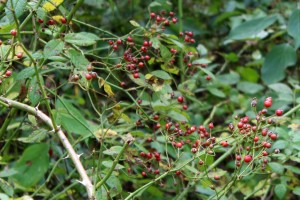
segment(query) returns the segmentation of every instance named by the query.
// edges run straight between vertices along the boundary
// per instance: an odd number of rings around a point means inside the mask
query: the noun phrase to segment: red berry
[[[150,15],[151,18],[155,18],[156,16],[156,14],[152,12]]]
[[[139,73],[134,73],[133,76],[135,79],[139,78]]]
[[[51,19],[46,23],[49,25],[54,25],[55,23],[56,22],[52,19]]]
[[[211,76],[207,75],[206,78],[207,81],[210,81],[212,79]]]
[[[85,77],[87,80],[91,80],[93,78],[91,74],[89,73],[88,72],[85,76]]]
[[[185,104],[181,107],[185,110],[189,109],[187,108],[189,107]]]
[[[179,175],[177,176],[181,175],[181,170],[180,172],[179,170],[175,172],[177,174],[175,175]]]
[[[214,176],[214,180],[220,180],[220,176],[216,176],[218,175]]]
[[[253,142],[258,142],[259,141],[259,137],[255,136],[253,140],[255,141]]]
[[[122,44],[122,40],[120,39],[118,39],[117,42],[118,45],[121,45]]]
[[[172,17],[172,21],[174,24],[177,23],[177,18],[174,17],[173,19]]]
[[[146,156],[145,152],[141,152],[140,155],[141,157],[145,157]]]
[[[263,151],[262,154],[263,156],[267,156],[268,154],[268,152],[267,151]]]
[[[66,24],[67,23],[67,19],[65,18],[61,18],[61,22],[62,24]]]
[[[145,177],[147,176],[146,172],[143,171],[141,174],[144,178]]]
[[[277,135],[274,133],[273,132],[270,136],[270,137],[272,140],[276,140],[277,139]]]
[[[179,96],[177,99],[178,102],[181,103],[182,103],[184,99],[183,98],[182,96]]]
[[[112,40],[109,40],[108,42],[111,47],[114,43]]]
[[[241,160],[241,156],[240,155],[236,155],[236,160],[240,161]]]
[[[126,83],[125,82],[121,82],[120,85],[123,89],[126,85]]]
[[[222,141],[224,142],[220,143],[223,147],[228,147],[228,145],[229,145],[227,141]]]
[[[143,62],[139,62],[138,65],[140,68],[144,67],[144,63]]]
[[[17,58],[21,59],[23,57],[23,53],[21,52],[20,52],[16,54]]]
[[[44,21],[43,19],[38,19],[38,23],[42,24]]]
[[[203,165],[204,163],[204,161],[200,160],[199,163],[199,165]]]
[[[10,31],[10,33],[12,36],[16,36],[17,35],[17,31],[14,29]]]
[[[264,103],[264,105],[267,109],[268,108],[272,106],[272,101],[268,100],[267,99]]]
[[[144,41],[143,44],[143,46],[147,47],[148,45],[149,47],[149,42],[148,41]]]
[[[9,70],[8,69],[5,73],[5,76],[9,77],[10,75],[11,77],[12,72]]]
[[[209,128],[212,129],[214,128],[214,124],[212,122],[209,124]]]
[[[91,72],[92,78],[97,78],[97,73],[96,72],[92,72],[92,74]]]
[[[252,161],[252,156],[250,155],[246,155],[244,158],[244,162],[248,163]]]
[[[160,172],[159,169],[158,169],[153,172],[157,175],[161,173]]]
[[[128,42],[133,42],[133,38],[130,36],[128,36],[127,39]]]
[[[237,126],[239,129],[243,128],[244,123],[240,122],[237,124]]]
[[[281,109],[277,109],[275,113],[277,116],[282,116],[283,112],[283,110]]]
[[[179,143],[176,143],[176,147],[179,148],[181,148],[183,146],[181,142],[177,142]]]
[[[176,54],[177,52],[177,50],[172,48],[171,48],[170,52],[173,54]]]
[[[147,153],[146,156],[149,160],[150,159],[152,158],[152,154],[151,153]]]

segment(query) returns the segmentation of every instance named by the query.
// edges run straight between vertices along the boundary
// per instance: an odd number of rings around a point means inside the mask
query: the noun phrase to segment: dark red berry
[[[12,72],[9,70],[8,69],[5,73],[5,76],[9,77],[10,75],[11,77]]]
[[[177,99],[178,102],[181,103],[185,100],[184,99],[182,96],[179,96]]]
[[[10,31],[10,33],[12,36],[16,36],[17,35],[17,31],[14,29]]]
[[[85,77],[87,80],[91,80],[93,78],[91,74],[89,73],[88,72],[85,76]]]
[[[276,115],[278,116],[282,116],[283,112],[283,110],[281,109],[277,109],[275,112]]]
[[[61,22],[62,24],[66,24],[67,23],[67,19],[65,18],[61,18]]]
[[[250,155],[246,155],[244,158],[244,162],[248,163],[252,161],[252,156]]]

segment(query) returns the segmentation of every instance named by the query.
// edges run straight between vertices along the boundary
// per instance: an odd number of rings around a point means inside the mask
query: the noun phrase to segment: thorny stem
[[[73,148],[68,139],[60,128],[58,128],[57,133],[57,134],[68,154],[75,166],[82,179],[81,183],[86,187],[87,192],[89,199],[93,199],[94,197],[94,187],[89,178],[80,160],[78,155]],[[39,118],[52,129],[54,129],[52,121],[49,117],[42,112],[36,108],[27,105],[13,100],[11,100],[1,96],[0,101],[4,102],[5,103],[10,107],[12,107],[26,112],[35,116]]]

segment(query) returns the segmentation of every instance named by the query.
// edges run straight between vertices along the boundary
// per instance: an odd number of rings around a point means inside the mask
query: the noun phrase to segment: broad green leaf
[[[161,68],[165,71],[170,73],[178,75],[179,72],[179,68],[173,65],[170,66],[168,65],[161,64]]]
[[[91,134],[88,123],[79,110],[66,100],[62,98],[60,98],[60,99],[56,101],[56,107],[59,111],[57,114],[57,120],[61,122],[63,128],[67,130],[67,132],[73,133],[81,135],[86,135]]]
[[[294,38],[295,42],[295,46],[297,49],[300,45],[300,10],[298,9],[296,9],[289,18],[288,25],[288,29],[287,27],[288,33],[288,34]]]
[[[26,68],[19,72],[17,78],[16,76],[16,80],[22,80],[32,77],[35,73],[35,71],[33,67],[29,67],[27,68]]]
[[[298,195],[296,196],[300,196],[300,186],[298,186],[293,189],[293,194]]]
[[[240,78],[239,74],[233,71],[231,71],[231,72],[227,74],[219,75],[215,78],[223,84],[230,85],[231,85],[235,84],[239,82]]]
[[[273,15],[274,16],[269,16],[247,21],[232,29],[229,35],[226,39],[229,40],[241,40],[248,39],[254,37],[260,32],[271,25],[276,21],[277,17]]]
[[[254,83],[243,81],[241,82],[239,82],[237,86],[237,89],[245,93],[250,94],[255,94],[263,90],[264,87],[262,85]]]
[[[243,80],[256,83],[257,81],[258,83],[259,77],[259,73],[255,70],[251,68],[247,67],[239,67],[238,66],[237,71],[241,76]]]
[[[42,97],[39,85],[37,81],[37,79],[35,75],[30,82],[30,84],[28,90],[29,93],[28,96],[32,106],[36,106],[42,99]],[[42,76],[40,76],[40,79],[43,83],[43,79]]]
[[[45,59],[48,59],[49,57],[57,55],[61,53],[64,47],[64,42],[60,40],[54,39],[55,40],[51,40],[45,45],[43,54],[44,54]]]
[[[164,80],[171,80],[172,79],[170,75],[164,71],[160,70],[155,70],[157,71],[152,71],[151,74],[155,76]]]
[[[170,59],[172,55],[170,51],[166,46],[162,45],[160,45],[160,49],[161,55],[163,59]]]
[[[157,37],[153,37],[149,40],[152,42],[152,46],[154,49],[158,49],[159,48],[161,44],[159,39]]]
[[[115,146],[111,147],[111,148],[104,151],[103,150],[103,154],[110,155],[116,155],[120,153],[122,149],[122,146]]]
[[[281,149],[285,149],[289,144],[287,141],[283,140],[278,140],[273,144],[272,148],[277,149],[275,148]]]
[[[56,68],[54,69],[59,69],[68,70],[72,69],[72,67],[66,63],[60,62],[51,62],[46,65],[48,66]],[[50,60],[52,58],[51,56]]]
[[[113,161],[103,161],[102,164],[104,166],[107,168],[111,168],[113,164]],[[114,170],[119,170],[124,168],[124,166],[120,164],[117,164]]]
[[[47,171],[49,166],[49,159],[48,150],[49,148],[47,144],[34,144],[25,149],[21,157],[16,163],[14,167],[14,169],[19,172],[13,176],[12,177],[17,183],[26,188],[32,187],[33,186],[38,183]]]
[[[12,10],[16,11],[15,12],[16,17],[18,18],[24,13],[26,6],[27,0],[7,0],[7,2],[5,10],[7,16],[10,22],[14,22],[14,16]],[[11,3],[12,1],[12,5]]]
[[[79,33],[70,33],[65,35],[65,42],[72,44],[74,44],[80,46],[89,46],[95,44],[97,40],[101,39],[96,35],[92,33],[85,32],[81,32]]]
[[[177,112],[173,110],[169,112],[168,111],[167,115],[175,120],[180,121],[188,121],[187,117],[184,115],[182,114],[184,113],[181,113]]]
[[[40,128],[36,130],[31,133],[31,134],[26,137],[17,138],[19,139],[17,140],[25,143],[36,143],[40,142],[46,138],[48,131],[48,130],[41,128]]]
[[[5,195],[7,194],[0,193],[0,199],[3,200],[10,200],[9,196]]]
[[[13,196],[14,191],[12,186],[6,181],[4,179],[0,178],[0,187],[5,193],[6,194],[10,196]]]
[[[217,88],[213,87],[209,87],[207,88],[209,92],[213,95],[221,98],[225,98],[226,96],[224,92]]]
[[[280,100],[289,101],[287,102],[292,102],[293,100],[293,92],[291,88],[287,85],[282,83],[273,83],[275,84],[268,85],[268,87],[276,92]]]
[[[87,65],[88,67],[89,62],[85,57],[84,55],[83,55],[79,52],[73,49],[69,49],[69,53],[70,59],[74,66],[79,69],[82,70],[86,70]]]
[[[106,184],[110,187],[109,188],[110,197],[114,197],[121,193],[122,191],[122,185],[120,181],[116,176],[112,175],[111,175],[107,181],[106,180]]]
[[[297,58],[296,50],[288,44],[286,43],[287,44],[283,44],[275,46],[267,55],[263,65],[261,69],[262,80],[267,84],[269,84],[277,82],[283,80],[285,77],[285,69],[290,66],[295,65]]]
[[[280,164],[275,162],[272,162],[268,163],[268,165],[272,170],[273,171],[276,173],[281,174],[283,173],[284,169],[283,165]]]
[[[7,33],[11,31],[12,29],[16,28],[16,24],[14,23],[10,23],[12,24],[7,24],[3,26],[0,27],[0,33]]]
[[[274,189],[276,196],[280,199],[284,199],[285,195],[287,191],[286,185],[284,184],[277,184]]]

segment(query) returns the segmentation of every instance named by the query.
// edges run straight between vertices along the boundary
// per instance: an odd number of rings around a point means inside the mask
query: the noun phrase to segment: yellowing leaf
[[[48,0],[48,2],[47,2],[43,5],[43,9],[48,12],[55,10],[59,5],[63,3],[64,0]]]
[[[300,124],[290,124],[288,127],[292,129],[294,131],[299,131],[300,129]]]
[[[52,19],[56,21],[57,23],[61,23],[61,19],[64,18],[66,18],[61,15],[54,15],[56,16],[52,16]],[[72,21],[70,21],[71,26],[72,25]]]
[[[102,139],[103,135],[104,137],[105,138],[112,138],[117,136],[118,135],[117,132],[110,129],[101,129],[97,131],[93,134],[98,138],[96,139]]]
[[[104,90],[109,96],[110,97],[114,96],[114,94],[112,90],[110,85],[106,83],[104,83]]]

